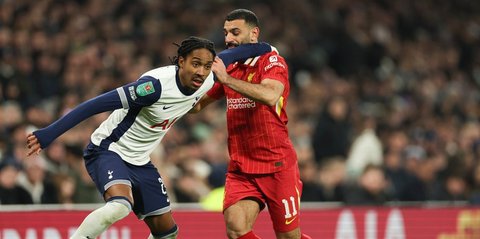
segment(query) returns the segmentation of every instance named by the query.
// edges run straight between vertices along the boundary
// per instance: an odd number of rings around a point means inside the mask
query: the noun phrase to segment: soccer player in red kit
[[[288,239],[310,238],[299,231],[299,208],[302,185],[299,176],[296,153],[288,135],[286,110],[287,100],[290,89],[288,77],[288,68],[284,59],[275,50],[261,56],[234,63],[225,68],[221,59],[216,58],[211,70],[216,74],[218,82],[214,86],[200,101],[193,110],[198,111],[215,100],[226,97],[227,107],[228,147],[231,160],[229,164],[225,187],[224,214],[228,237],[232,239],[237,238],[243,239],[258,238],[252,231],[253,225],[260,211],[267,205],[277,238]],[[228,48],[236,47],[242,44],[258,42],[260,30],[258,20],[254,13],[245,9],[237,9],[228,14],[224,23],[225,43]]]

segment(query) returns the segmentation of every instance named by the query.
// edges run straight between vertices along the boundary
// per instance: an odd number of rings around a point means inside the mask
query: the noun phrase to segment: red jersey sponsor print
[[[227,108],[228,143],[231,160],[229,167],[229,171],[233,171],[240,170],[241,172],[257,174],[277,172],[296,163],[296,154],[292,144],[288,136],[288,131],[286,125],[288,121],[285,108],[290,89],[288,77],[288,68],[284,59],[275,52],[271,52],[255,58],[251,58],[242,63],[238,62],[229,66],[227,71],[231,76],[240,80],[247,81],[258,85],[262,80],[267,78],[280,81],[284,86],[284,91],[276,105],[270,106],[254,101],[221,84],[217,83],[208,93],[209,96],[215,98],[226,96]]]

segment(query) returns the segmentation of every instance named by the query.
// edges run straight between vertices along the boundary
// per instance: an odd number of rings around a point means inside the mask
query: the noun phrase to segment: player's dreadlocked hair
[[[215,47],[213,42],[207,39],[202,38],[193,36],[191,36],[182,41],[180,45],[175,43],[174,44],[178,46],[177,55],[171,59],[172,63],[173,64],[178,65],[178,59],[180,56],[184,58],[193,51],[197,49],[202,49],[204,48],[208,50],[212,53],[214,58],[216,56]]]
[[[249,25],[255,27],[259,27],[259,21],[255,13],[249,10],[245,9],[238,9],[231,11],[226,17],[225,21],[230,21],[242,19]]]

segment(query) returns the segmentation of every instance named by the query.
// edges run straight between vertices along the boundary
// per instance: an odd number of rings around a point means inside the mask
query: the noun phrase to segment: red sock
[[[261,238],[254,234],[253,231],[251,231],[239,237],[238,239],[261,239]]]
[[[311,237],[307,235],[302,233],[301,235],[301,239],[313,239]]]

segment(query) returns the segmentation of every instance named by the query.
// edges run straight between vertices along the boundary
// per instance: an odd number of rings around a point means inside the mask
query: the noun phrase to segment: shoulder
[[[262,61],[269,62],[285,62],[285,60],[283,56],[282,56],[278,53],[274,51],[270,52],[269,52],[263,55],[262,56]]]
[[[288,70],[288,66],[284,58],[276,52],[273,52],[275,51],[264,54],[260,59],[260,67],[262,67],[264,71],[268,71],[269,69],[276,68]]]
[[[143,74],[142,75],[140,78],[147,77],[152,77],[159,80],[167,78],[175,78],[176,70],[177,72],[177,67],[174,65],[168,65],[170,66],[165,66],[156,68],[148,71]]]
[[[170,66],[165,66],[156,68],[148,71],[141,75],[139,79],[138,80],[139,83],[147,81],[151,81],[154,84],[155,88],[163,88],[164,91],[167,87],[168,89],[170,84],[171,85],[175,83],[177,68],[177,66],[173,65],[168,65]]]
[[[172,65],[173,66],[168,66],[156,68],[148,71],[143,74],[134,82],[128,85],[126,90],[135,104],[142,107],[151,105],[160,99],[161,95],[169,88],[172,83],[170,82],[175,82],[176,66]]]

